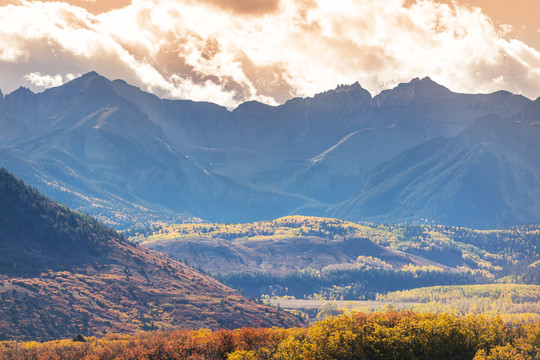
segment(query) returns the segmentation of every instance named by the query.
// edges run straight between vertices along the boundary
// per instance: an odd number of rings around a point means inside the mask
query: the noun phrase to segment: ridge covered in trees
[[[136,331],[184,328],[236,328],[244,326],[300,326],[303,322],[291,315],[249,300],[212,278],[167,256],[131,243],[122,235],[85,215],[77,213],[43,196],[0,168],[0,293],[0,340],[46,340],[77,335],[103,335],[109,332],[131,333]]]
[[[463,285],[481,283],[509,283],[540,284],[540,259],[537,246],[540,235],[540,225],[526,225],[496,230],[478,230],[456,227],[433,225],[386,225],[358,224],[336,219],[300,216],[290,216],[274,220],[243,224],[183,224],[131,230],[123,233],[134,241],[182,260],[215,276],[232,287],[241,288],[250,296],[291,296],[302,298],[315,295],[331,299],[356,300],[360,298],[374,299],[377,293],[440,285]]]

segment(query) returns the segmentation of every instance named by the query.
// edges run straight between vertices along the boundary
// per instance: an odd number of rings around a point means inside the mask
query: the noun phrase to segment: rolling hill
[[[448,267],[435,261],[409,254],[378,244],[376,234],[390,237],[396,235],[389,232],[384,233],[367,227],[334,219],[293,216],[270,221],[244,224],[188,224],[159,227],[138,234],[130,239],[143,245],[182,260],[212,274],[253,273],[261,272],[282,275],[309,268],[319,271],[341,265],[357,264],[358,257],[372,257],[398,268],[408,265]]]
[[[336,219],[298,216],[291,216],[270,221],[242,224],[184,224],[154,227],[150,229],[133,230],[126,233],[135,242],[170,255],[216,276],[231,286],[245,290],[248,295],[257,296],[265,295],[293,296],[303,298],[316,295],[340,299],[356,300],[360,297],[374,298],[377,292],[381,293],[424,286],[481,283],[491,283],[495,281],[514,281],[537,284],[540,279],[537,245],[539,225],[522,226],[505,230],[476,230],[436,225],[362,225]]]
[[[298,319],[286,313],[278,314],[276,309],[267,307],[248,300],[216,280],[166,256],[131,243],[115,231],[92,218],[75,212],[45,197],[1,168],[0,173],[0,249],[2,256],[0,263],[0,333],[3,340],[19,340],[23,339],[42,340],[71,337],[79,333],[85,335],[102,335],[108,332],[135,332],[141,330],[184,328],[235,328],[245,326],[296,326],[301,324]]]

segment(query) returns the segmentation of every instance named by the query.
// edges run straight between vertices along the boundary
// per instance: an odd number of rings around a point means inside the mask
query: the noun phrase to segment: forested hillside
[[[87,216],[72,211],[43,196],[0,168],[0,251],[2,255],[0,266],[0,339],[5,340],[39,339],[46,340],[77,335],[103,335],[109,332],[133,332],[144,330],[186,328],[235,328],[243,326],[299,326],[302,322],[293,316],[250,301],[214,279],[166,256],[132,243],[122,235]]]
[[[183,224],[128,231],[126,235],[143,245],[166,253],[212,274],[234,287],[243,289],[248,295],[257,296],[264,294],[280,296],[291,295],[299,298],[315,294],[330,298],[357,299],[361,297],[373,298],[378,293],[424,286],[504,282],[536,284],[540,282],[539,254],[537,249],[540,230],[538,225],[520,226],[502,230],[480,230],[434,225],[361,225],[336,219],[294,216],[271,221],[243,224]]]

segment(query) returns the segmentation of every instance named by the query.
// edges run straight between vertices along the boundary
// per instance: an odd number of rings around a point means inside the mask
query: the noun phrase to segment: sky
[[[90,71],[95,71],[110,79],[121,79],[164,98],[210,101],[232,109],[240,103],[254,99],[274,106],[296,96],[308,96],[357,81],[373,95],[416,77],[429,77],[456,92],[487,93],[503,89],[535,99],[540,96],[540,20],[540,0],[175,0],[88,0],[46,1],[0,0],[0,87],[5,95],[22,85],[36,92],[61,84]]]

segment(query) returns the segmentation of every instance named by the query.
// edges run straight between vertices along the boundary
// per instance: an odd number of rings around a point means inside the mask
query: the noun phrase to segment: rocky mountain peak
[[[35,94],[29,89],[22,86],[17,89],[9,94],[0,98],[0,103],[5,104],[9,104],[6,106],[11,107],[25,109],[32,100],[31,99]]]
[[[102,76],[95,71],[91,71],[81,76],[79,79],[89,81],[87,80],[104,79],[106,78]]]
[[[367,102],[371,101],[372,97],[370,93],[366,90],[357,82],[349,85],[338,85],[334,90],[330,90],[322,93],[316,94],[313,98],[314,101],[321,101],[319,100],[328,101],[328,100],[332,101],[340,99],[345,99],[349,100],[354,99],[359,102]]]
[[[358,81],[354,83],[349,85],[343,84],[338,85],[334,91],[337,92],[359,91],[366,91],[366,90],[362,88]]]
[[[58,87],[48,89],[43,93],[47,98],[52,99],[59,104],[68,104],[76,99],[85,98],[84,103],[87,104],[95,102],[103,101],[103,99],[110,99],[114,98],[115,94],[111,87],[112,82],[108,79],[100,75],[97,72],[93,71],[74,79],[63,85]]]
[[[64,87],[69,89],[73,88],[77,88],[80,92],[84,92],[90,90],[99,91],[104,90],[109,87],[110,81],[106,78],[100,75],[96,72],[92,71],[77,78],[67,83]]]
[[[26,87],[20,86],[20,87],[8,95],[11,96],[23,96],[31,94],[34,94],[30,89]]]
[[[423,78],[415,78],[407,83],[401,83],[393,89],[383,91],[378,95],[375,98],[378,104],[391,105],[404,105],[422,99],[431,99],[447,97],[453,93],[447,88],[437,83],[427,76]]]

